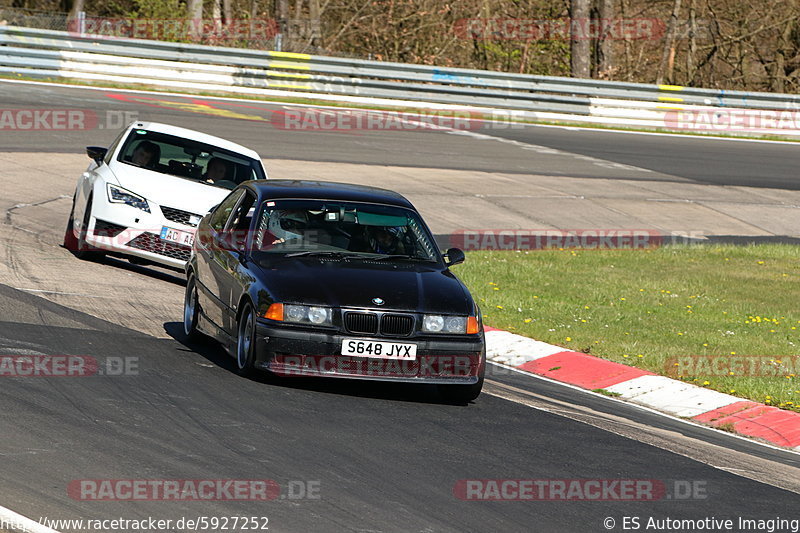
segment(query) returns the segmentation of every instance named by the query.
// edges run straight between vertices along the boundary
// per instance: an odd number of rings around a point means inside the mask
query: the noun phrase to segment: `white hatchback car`
[[[257,152],[226,140],[192,130],[151,122],[132,122],[117,138],[109,148],[87,147],[87,154],[93,161],[78,180],[63,245],[81,259],[96,258],[106,253],[125,256],[135,263],[156,263],[182,269],[190,257],[196,226],[203,216],[226,197],[234,187],[247,180],[266,179],[267,175]]]

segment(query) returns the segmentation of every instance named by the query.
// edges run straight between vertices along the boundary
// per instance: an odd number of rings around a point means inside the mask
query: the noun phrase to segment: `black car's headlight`
[[[111,203],[122,203],[142,210],[150,213],[149,203],[144,198],[116,185],[111,184],[107,184],[107,188],[108,198]]]
[[[478,322],[476,317],[472,316],[427,315],[424,315],[422,322],[422,331],[426,333],[465,334],[471,334],[478,333]]]
[[[279,321],[326,326],[332,326],[332,309],[328,307],[297,305],[273,303],[268,309],[264,315],[265,318]]]

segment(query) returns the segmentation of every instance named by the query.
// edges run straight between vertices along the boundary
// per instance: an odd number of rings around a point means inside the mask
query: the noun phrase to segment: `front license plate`
[[[194,233],[175,229],[163,226],[160,235],[161,239],[172,242],[192,247],[194,239]]]
[[[416,360],[417,346],[414,344],[396,343],[377,341],[370,341],[358,339],[343,339],[342,344],[342,355],[346,355],[371,358],[387,359]]]

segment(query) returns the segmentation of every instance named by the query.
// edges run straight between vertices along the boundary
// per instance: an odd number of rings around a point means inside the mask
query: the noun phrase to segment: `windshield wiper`
[[[392,254],[388,255],[381,255],[370,257],[371,260],[376,260],[380,261],[387,260],[403,260],[423,262],[434,262],[434,260],[399,254]]]
[[[303,251],[299,252],[296,252],[284,255],[285,258],[298,257],[321,256],[344,258],[347,257],[357,257],[363,255],[357,253],[338,251]]]

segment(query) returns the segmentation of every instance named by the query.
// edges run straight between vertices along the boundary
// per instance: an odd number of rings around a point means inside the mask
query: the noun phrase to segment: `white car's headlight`
[[[144,198],[118,186],[111,184],[107,184],[107,188],[108,198],[111,203],[122,203],[142,210],[150,213],[149,203]]]
[[[468,317],[462,316],[424,315],[422,323],[422,331],[428,333],[445,333],[462,334],[467,332],[467,327]]]

